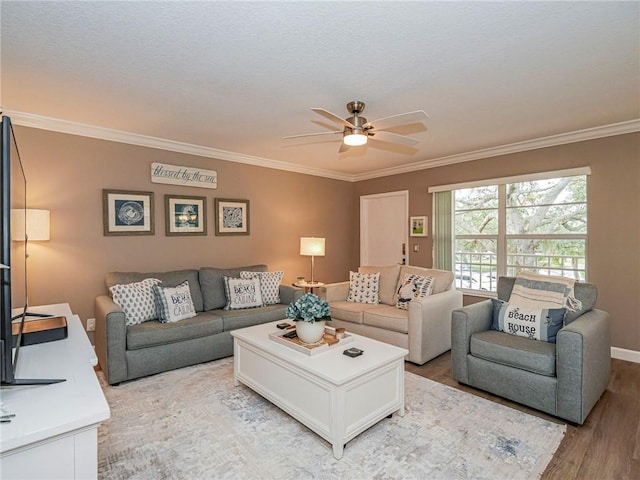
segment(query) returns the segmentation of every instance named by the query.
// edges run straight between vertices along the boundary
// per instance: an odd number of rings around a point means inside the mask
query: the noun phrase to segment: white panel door
[[[380,194],[369,195],[360,197],[360,250],[361,254],[360,265],[384,266],[404,263],[406,258],[406,246],[408,242],[408,191],[399,191]]]

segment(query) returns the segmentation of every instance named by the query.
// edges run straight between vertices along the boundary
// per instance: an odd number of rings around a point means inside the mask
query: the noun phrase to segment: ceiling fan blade
[[[342,141],[338,150],[338,153],[343,153],[349,150],[350,147],[343,142]]]
[[[294,135],[282,137],[282,139],[289,139],[296,138],[313,136],[326,135],[338,134],[342,134],[343,132],[341,129],[340,131],[322,132],[317,133],[313,133]]]
[[[376,140],[388,142],[410,146],[417,145],[418,141],[412,138],[405,136],[389,132],[375,130],[374,132],[370,132],[369,135],[372,135],[372,138]]]
[[[320,115],[340,125],[348,127],[352,129],[354,125],[348,122],[342,118],[322,108],[311,108],[311,110]]]
[[[429,116],[422,110],[417,110],[419,111],[410,112],[382,118],[366,123],[363,128],[367,129],[372,128],[376,130],[383,130],[397,126],[407,124],[424,122]]]

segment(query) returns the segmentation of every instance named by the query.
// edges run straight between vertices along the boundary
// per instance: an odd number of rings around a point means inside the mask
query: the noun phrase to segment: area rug
[[[566,427],[509,408],[407,372],[405,376],[406,392],[406,415],[384,419],[348,443],[340,460],[334,458],[330,444],[247,387],[233,385],[233,358],[228,358],[124,383],[116,387],[108,386],[101,377],[101,383],[111,409],[111,418],[99,428],[99,479],[296,479],[532,479],[539,478],[562,440]]]

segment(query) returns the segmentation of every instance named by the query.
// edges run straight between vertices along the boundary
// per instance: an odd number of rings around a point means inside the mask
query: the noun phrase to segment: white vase
[[[325,321],[321,321],[309,322],[301,320],[296,321],[296,330],[298,338],[303,342],[308,344],[315,343],[319,342],[322,338],[324,334],[325,325]]]

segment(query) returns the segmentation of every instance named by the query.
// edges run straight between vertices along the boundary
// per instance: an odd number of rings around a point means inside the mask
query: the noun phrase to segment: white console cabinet
[[[93,368],[97,363],[97,358],[80,321],[79,317],[72,313],[68,303],[29,308],[34,312],[66,316],[68,324],[68,337],[62,340],[24,347],[20,349],[16,378],[37,379],[65,378],[65,382],[48,385],[2,387],[0,395],[4,410],[15,414],[12,423],[0,423],[0,476],[3,480],[42,479],[97,479],[97,433],[99,425],[110,416],[110,410]]]

